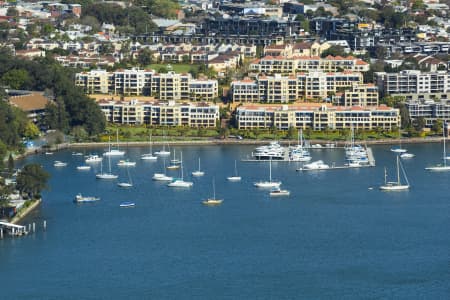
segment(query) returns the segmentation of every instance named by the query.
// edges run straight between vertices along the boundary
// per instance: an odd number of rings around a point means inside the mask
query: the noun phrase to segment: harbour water
[[[250,163],[238,161],[252,152],[253,146],[185,146],[176,148],[183,151],[185,178],[195,183],[191,189],[175,189],[151,180],[153,173],[162,171],[162,162],[139,161],[140,154],[147,153],[147,147],[126,149],[128,158],[138,164],[129,170],[135,187],[123,190],[113,181],[95,180],[100,165],[89,171],[77,171],[76,166],[82,164],[82,156],[72,156],[69,150],[56,153],[51,156],[39,155],[27,157],[22,163],[39,162],[52,174],[50,191],[44,192],[42,205],[27,218],[24,223],[37,222],[36,232],[20,238],[6,238],[0,241],[0,279],[3,299],[328,299],[450,299],[450,172],[433,173],[423,170],[427,165],[438,162],[442,155],[439,143],[406,146],[417,157],[403,161],[412,188],[403,192],[380,192],[377,187],[384,182],[384,166],[390,175],[395,176],[395,154],[389,151],[389,146],[372,146],[377,167],[326,171],[296,172],[299,163],[272,162],[272,179],[283,181],[282,187],[291,191],[290,197],[270,198],[267,190],[257,190],[252,183],[269,177],[269,163]],[[324,150],[310,150],[314,160],[321,159],[328,163],[343,163],[343,150]],[[202,206],[202,200],[212,196],[212,179],[215,178],[216,196],[225,200],[219,207]],[[99,202],[74,205],[73,198],[78,194],[102,197]],[[117,167],[118,158],[114,158],[112,170],[122,182],[127,179],[126,169]],[[228,182],[225,177],[233,175],[235,158],[242,182]],[[199,155],[205,176],[193,179],[189,174],[197,169]],[[120,208],[119,204],[126,201],[135,202],[135,208]],[[53,160],[68,162],[68,167],[54,168]],[[102,153],[104,149],[86,149],[86,153]],[[47,230],[42,230],[42,221],[47,220]],[[167,173],[179,176],[178,170]]]

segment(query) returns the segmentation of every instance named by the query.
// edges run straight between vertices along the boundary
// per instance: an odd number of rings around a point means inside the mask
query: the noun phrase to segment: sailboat
[[[133,185],[129,171],[129,168],[127,168],[127,170],[128,182],[121,182],[117,184],[119,187],[130,188],[128,187],[133,187]]]
[[[303,138],[303,134],[302,129],[300,129],[298,135],[298,145],[296,146],[291,149],[289,154],[290,156],[290,160],[295,161],[306,162],[311,160],[312,158],[310,155],[309,151],[305,149]]]
[[[434,171],[450,171],[450,166],[447,165],[447,160],[448,158],[446,154],[446,126],[444,122],[443,127],[443,164],[437,164],[437,165],[425,168],[425,170]]]
[[[216,198],[215,189],[215,179],[213,179],[213,198],[208,198],[208,199],[203,201],[202,203],[205,205],[220,205],[223,201],[222,199],[218,199]]]
[[[141,160],[148,160],[152,161],[157,160],[157,156],[155,156],[153,155],[152,146],[152,136],[150,132],[149,145],[149,152],[141,155]]]
[[[175,152],[175,148],[173,148],[173,159],[171,161],[171,165],[170,165],[166,168],[169,170],[175,170],[180,168],[181,161],[177,159],[176,160]]]
[[[165,150],[165,143],[163,143],[163,149],[155,152],[154,154],[160,156],[168,156],[170,155],[170,151]],[[166,139],[165,135],[164,138],[165,139]]]
[[[200,156],[198,159],[198,170],[193,172],[192,173],[193,176],[198,177],[202,176],[205,174],[203,173],[205,172],[201,171],[200,166]]]
[[[193,182],[184,181],[183,174],[183,164],[181,163],[181,178],[177,178],[172,181],[172,182],[167,185],[170,187],[181,187],[186,188],[191,187],[193,186]],[[181,154],[181,160],[182,162],[182,152]]]
[[[163,169],[164,173],[154,173],[152,179],[156,181],[172,181],[173,179],[173,177],[169,176],[166,175],[165,170],[166,169],[165,164],[165,159],[163,159]]]
[[[235,159],[234,169],[235,173],[234,171],[234,176],[231,176],[227,177],[227,180],[232,182],[236,182],[241,180],[241,176],[238,176],[237,169],[237,163]]]
[[[100,173],[96,175],[96,178],[99,179],[117,179],[118,177],[118,175],[115,175],[111,173],[111,159],[109,155],[108,158],[109,172],[107,173],[103,173],[103,164],[101,161],[101,169]]]
[[[384,185],[380,186],[380,190],[387,191],[395,191],[408,190],[410,186],[407,178],[406,173],[402,165],[401,164],[399,156],[397,154],[397,164],[396,162],[397,170],[397,181],[391,182],[387,181],[387,171],[385,167],[385,180]],[[406,184],[402,184],[401,180],[400,179],[400,169],[401,169],[406,182]]]
[[[407,152],[407,149],[402,148],[401,139],[400,128],[399,131],[399,146],[397,147],[393,147],[389,150],[396,153],[403,153]]]
[[[109,136],[109,147],[108,151],[103,154],[105,156],[123,156],[125,153],[125,151],[123,151],[119,150],[118,129],[116,132],[116,135],[117,149],[112,149],[111,144],[111,140]]]
[[[255,181],[254,186],[261,188],[277,188],[281,185],[281,181],[275,182],[276,181],[272,181],[272,177],[271,175],[272,173],[271,168],[271,164],[272,160],[270,160],[269,165],[269,181],[262,181],[256,182]]]

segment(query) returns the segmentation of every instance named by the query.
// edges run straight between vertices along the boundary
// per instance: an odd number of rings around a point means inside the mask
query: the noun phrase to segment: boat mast
[[[213,199],[216,199],[215,188],[215,179],[213,176]]]
[[[235,167],[234,165],[235,169],[235,175],[237,178],[237,167],[236,163],[237,164],[235,159]]]
[[[116,136],[117,150],[119,150],[119,145],[118,132],[118,128],[116,131]]]
[[[399,161],[399,157],[397,154],[397,184],[400,185],[400,172]]]
[[[180,152],[180,156],[181,166],[181,181],[183,181],[183,165],[182,156],[182,152]]]
[[[385,166],[384,171],[384,177],[385,185],[387,185],[387,170]]]
[[[269,182],[273,181],[272,180],[271,175],[271,163],[272,159],[270,157],[269,168]]]
[[[111,155],[108,156],[109,170],[109,174],[111,174]]]
[[[445,122],[443,122],[443,153],[444,167],[446,167],[446,137],[445,126]]]

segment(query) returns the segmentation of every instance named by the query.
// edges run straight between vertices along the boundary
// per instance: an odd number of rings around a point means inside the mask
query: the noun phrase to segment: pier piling
[[[35,231],[35,222],[33,222],[33,234]]]
[[[0,239],[3,239],[3,228],[0,228]]]
[[[46,220],[43,221],[43,226],[44,230],[46,230],[46,226],[47,226]]]

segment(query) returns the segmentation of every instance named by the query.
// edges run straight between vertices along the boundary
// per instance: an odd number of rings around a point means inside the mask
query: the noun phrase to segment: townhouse
[[[409,117],[413,120],[415,120],[422,117],[425,121],[425,127],[431,128],[438,119],[446,122],[450,122],[450,100],[446,99],[440,99],[438,100],[410,100],[405,103],[409,113]]]
[[[159,102],[146,102],[135,99],[130,101],[116,101],[104,99],[97,102],[104,114],[107,121],[112,123],[133,125],[138,124],[142,124],[162,126],[181,126],[201,128],[214,128],[219,120],[219,106],[206,103],[175,103],[175,101]]]
[[[267,129],[273,127],[282,130],[288,130],[290,127],[316,130],[335,129],[347,129],[352,128],[366,130],[371,130],[378,128],[385,130],[392,130],[400,126],[400,114],[398,109],[388,107],[383,105],[374,107],[361,107],[357,106],[349,107],[345,107],[333,106],[329,104],[308,103],[297,105],[255,105],[255,104],[239,106],[236,111],[236,115],[237,125],[239,129]]]
[[[357,72],[343,72],[335,73],[312,72],[308,73],[299,73],[295,76],[282,76],[280,73],[273,76],[260,76],[255,80],[246,79],[239,81],[233,81],[231,84],[231,97],[233,102],[251,102],[274,103],[287,103],[298,100],[313,99],[324,99],[338,91],[358,85],[363,84],[363,77],[361,73]],[[364,90],[364,88],[359,89]]]

